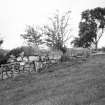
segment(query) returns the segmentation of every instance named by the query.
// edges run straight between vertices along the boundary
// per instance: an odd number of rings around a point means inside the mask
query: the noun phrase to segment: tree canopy
[[[70,15],[71,11],[68,11],[63,15],[61,17],[58,11],[54,16],[55,17],[49,18],[51,23],[50,25],[45,25],[43,30],[45,37],[46,35],[46,39],[45,41],[47,45],[48,46],[53,49],[57,49],[65,52],[65,44],[71,37],[70,32],[71,32],[69,23],[70,19]]]
[[[20,47],[16,47],[18,48],[15,48],[11,50],[7,53],[8,57],[10,57],[12,55],[16,57],[19,57],[21,52],[22,52],[22,48]]]
[[[96,49],[97,49],[97,45],[104,32],[105,28],[105,8],[104,8],[96,7],[98,8],[90,9],[89,11],[89,9],[82,12],[81,16],[81,20],[79,24],[79,37],[75,38],[72,43],[75,45],[73,46],[80,47],[91,47],[92,44],[94,44]]]
[[[28,45],[33,45],[33,44],[37,46],[37,47],[42,44],[42,38],[41,40],[42,34],[41,35],[40,31],[37,27],[35,28],[32,26],[27,26],[26,31],[25,29],[25,34],[21,34],[21,35],[26,41],[27,43],[28,41]]]

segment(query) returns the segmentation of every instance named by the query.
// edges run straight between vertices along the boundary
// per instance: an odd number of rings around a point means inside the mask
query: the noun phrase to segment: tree
[[[16,47],[18,48],[15,48],[11,50],[6,54],[10,57],[10,55],[12,55],[16,57],[19,57],[21,52],[22,52],[22,48],[20,47]]]
[[[41,30],[38,30],[37,26],[36,29],[32,26],[27,26],[26,30],[25,31],[26,33],[25,34],[21,34],[21,35],[26,41],[26,43],[27,41],[29,46],[35,45],[38,49],[37,50],[39,49],[39,45],[43,44],[42,39],[41,40],[42,35],[40,31]]]
[[[1,38],[3,37],[0,37],[0,47],[3,43],[5,41]],[[2,36],[1,33],[0,35]]]
[[[2,64],[6,64],[8,60],[9,57],[7,55],[9,51],[8,50],[0,49],[0,66]]]
[[[48,25],[44,26],[44,27],[43,31],[45,36],[46,36],[46,40],[45,41],[48,47],[52,48],[53,49],[57,49],[63,51],[61,52],[65,52],[65,50],[64,50],[66,47],[65,43],[71,38],[70,31],[71,33],[69,22],[70,18],[70,14],[71,12],[69,11],[64,14],[65,15],[60,16],[59,12],[56,13],[53,18],[49,18],[49,19],[51,23],[52,24]]]
[[[93,43],[95,46],[96,51],[97,49],[97,47],[98,43],[104,32],[105,26],[105,8],[102,8],[98,7],[90,10],[86,10],[82,12],[81,17],[82,18],[80,23],[79,26],[79,37],[74,39],[74,41],[72,43],[75,45],[73,46],[80,47],[90,47]]]
[[[0,47],[3,43],[3,40],[0,40]]]

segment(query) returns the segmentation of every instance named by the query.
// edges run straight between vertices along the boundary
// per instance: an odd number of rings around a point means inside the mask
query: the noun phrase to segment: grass
[[[105,55],[100,55],[102,56],[95,56],[91,57],[84,63],[77,63],[77,61],[75,65],[72,65],[75,63],[69,62],[52,65],[46,72],[39,73],[37,74],[38,73],[27,74],[29,73],[22,74],[18,76],[13,79],[8,79],[1,81],[0,82],[0,105],[104,105],[105,103]]]

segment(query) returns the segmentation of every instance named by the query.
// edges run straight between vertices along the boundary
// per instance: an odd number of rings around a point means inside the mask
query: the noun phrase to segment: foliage
[[[105,52],[105,47],[103,47],[102,46],[101,51]]]
[[[3,55],[1,56],[0,54],[0,66],[2,64],[6,64],[9,58],[6,54],[5,56]]]
[[[42,41],[41,36],[42,38],[42,35],[38,29],[37,27],[36,29],[32,26],[27,26],[25,33],[26,32],[25,34],[21,34],[22,37],[27,41],[29,45],[33,45],[33,44],[37,46],[37,47],[42,44],[43,44]]]
[[[8,58],[7,53],[9,52],[3,49],[0,49],[0,65],[3,64],[7,63]]]
[[[8,52],[7,56],[8,54],[8,56],[13,55],[13,56],[18,57],[22,51],[22,48],[21,48],[17,47],[19,48],[15,48]]]
[[[0,47],[3,43],[3,40],[0,40]]]
[[[50,20],[51,24],[49,25],[44,26],[44,27],[43,31],[45,36],[46,36],[46,40],[45,41],[48,47],[51,47],[53,49],[57,49],[63,51],[62,49],[66,48],[64,47],[66,42],[71,38],[70,31],[71,33],[69,25],[70,15],[71,12],[69,11],[67,12],[63,15],[61,17],[58,11],[53,18],[50,18]]]
[[[80,47],[84,47],[88,48],[86,47],[91,47],[92,44],[94,44],[97,50],[97,45],[104,32],[105,26],[105,8],[102,8],[98,7],[93,9],[83,11],[81,15],[81,19],[82,18],[80,23],[79,26],[79,37],[74,39],[74,41],[72,43],[75,45],[73,46]]]

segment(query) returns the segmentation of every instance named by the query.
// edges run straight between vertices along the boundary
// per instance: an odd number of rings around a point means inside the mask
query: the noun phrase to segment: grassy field
[[[78,62],[74,65],[73,66],[71,62],[67,63],[65,63],[59,64],[49,68],[50,69],[46,72],[36,74],[36,73],[31,74],[25,73],[27,74],[22,74],[18,76],[13,79],[8,79],[1,81],[0,79],[0,105],[105,105],[105,55],[100,55],[102,56],[96,56],[88,58],[86,62],[84,63],[78,63]]]

